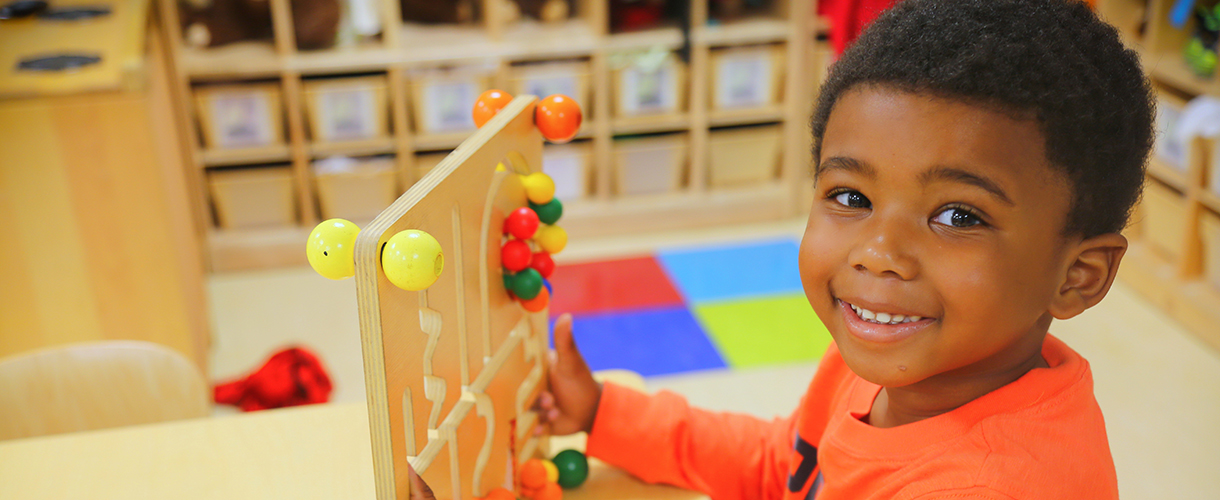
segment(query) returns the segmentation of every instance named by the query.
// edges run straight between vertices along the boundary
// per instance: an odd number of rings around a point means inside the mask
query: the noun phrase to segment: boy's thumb
[[[573,359],[574,356],[579,358],[579,352],[576,347],[572,332],[572,319],[570,314],[563,314],[557,320],[554,329],[554,344],[560,362],[567,362]]]

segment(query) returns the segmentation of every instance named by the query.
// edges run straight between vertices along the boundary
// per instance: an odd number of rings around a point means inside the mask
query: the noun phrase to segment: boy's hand
[[[410,489],[410,500],[436,500],[435,496],[430,488],[418,475],[408,463],[408,469]]]
[[[572,335],[572,320],[570,314],[563,314],[558,319],[554,328],[554,339],[555,349],[550,357],[549,378],[550,392],[545,391],[538,397],[535,409],[539,412],[542,422],[550,424],[552,433],[558,435],[564,435],[582,431],[587,432],[591,430],[597,411],[601,394],[601,385],[594,380],[591,372],[577,348]]]

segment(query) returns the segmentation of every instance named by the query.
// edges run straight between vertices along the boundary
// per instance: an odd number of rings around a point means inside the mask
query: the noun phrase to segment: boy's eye
[[[959,207],[950,207],[939,213],[933,220],[933,222],[953,227],[962,228],[970,227],[980,225],[984,223],[981,218],[965,208]]]
[[[842,205],[852,208],[870,208],[871,204],[870,200],[862,194],[857,191],[844,191],[834,196],[835,201]]]

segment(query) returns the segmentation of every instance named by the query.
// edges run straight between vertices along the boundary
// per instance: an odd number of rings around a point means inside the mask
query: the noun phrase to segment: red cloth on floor
[[[217,384],[214,388],[214,399],[216,403],[234,405],[245,411],[249,411],[328,402],[332,388],[331,380],[316,355],[302,348],[295,347],[283,350],[271,356],[264,365],[248,376],[232,382]]]
[[[829,36],[836,55],[840,55],[879,14],[897,2],[899,0],[820,0],[817,5],[817,15],[828,17],[831,21],[830,32]]]

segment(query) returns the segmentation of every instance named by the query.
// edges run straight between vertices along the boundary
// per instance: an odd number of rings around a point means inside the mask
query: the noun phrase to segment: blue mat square
[[[799,244],[794,240],[784,240],[730,246],[659,252],[657,258],[688,302],[695,304],[704,302],[803,292],[798,269]]]
[[[684,305],[659,308],[608,313],[573,315],[573,331],[577,345],[592,370],[617,369],[628,369],[646,376],[650,376],[727,367],[724,359],[712,344],[690,311]]]

